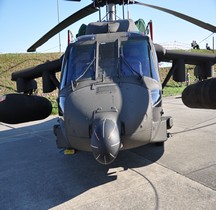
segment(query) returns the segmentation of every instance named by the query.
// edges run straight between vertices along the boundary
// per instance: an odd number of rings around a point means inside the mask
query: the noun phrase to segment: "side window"
[[[153,49],[154,50],[150,51],[151,68],[152,74],[152,78],[156,80],[157,81],[161,80],[159,78],[158,66],[156,65],[158,64],[157,57],[155,50]]]
[[[67,60],[68,55],[68,51],[66,51],[64,57],[63,56],[62,69],[61,75],[60,86],[60,90],[64,88],[66,84],[67,71],[68,59]]]

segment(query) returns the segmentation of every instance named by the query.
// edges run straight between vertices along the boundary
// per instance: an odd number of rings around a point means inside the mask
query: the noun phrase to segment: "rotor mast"
[[[123,11],[123,20],[124,18],[124,6],[125,4],[129,4],[133,3],[129,0],[94,0],[94,6],[98,8],[100,8],[104,6],[106,6],[106,20],[111,22],[112,21],[116,21],[117,17],[116,5],[119,4],[117,5],[122,5]],[[100,19],[101,21],[101,18]]]
[[[110,2],[107,6],[108,21],[115,21],[116,19],[116,8],[115,4],[111,3]]]

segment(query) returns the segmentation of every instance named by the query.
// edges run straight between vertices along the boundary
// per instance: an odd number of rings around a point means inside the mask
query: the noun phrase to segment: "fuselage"
[[[62,129],[65,137],[71,147],[79,150],[92,151],[100,146],[96,145],[100,138],[105,138],[106,134],[105,128],[111,129],[103,144],[101,151],[105,154],[107,153],[106,147],[113,138],[113,145],[117,145],[118,149],[125,149],[137,147],[155,141],[166,141],[166,128],[162,122],[162,105],[161,86],[158,68],[158,63],[154,47],[149,37],[140,33],[122,32],[117,33],[99,34],[93,35],[81,36],[73,43],[68,46],[63,60],[59,96],[59,108],[62,116],[60,120],[62,125]],[[160,132],[160,139],[158,139],[158,132]]]

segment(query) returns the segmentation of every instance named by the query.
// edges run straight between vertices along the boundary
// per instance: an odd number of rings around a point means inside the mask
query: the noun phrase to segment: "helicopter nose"
[[[95,126],[91,137],[91,146],[93,154],[96,160],[100,163],[105,165],[109,164],[114,161],[118,154],[120,147],[120,139],[118,127],[116,123],[112,120],[108,119],[104,119],[98,121]]]

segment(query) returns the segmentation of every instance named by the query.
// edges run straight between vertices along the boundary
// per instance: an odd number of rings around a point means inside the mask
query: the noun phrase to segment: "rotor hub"
[[[133,1],[127,0],[95,0],[94,3],[96,7],[102,7],[108,4],[112,4],[119,5],[129,4],[133,3]]]

